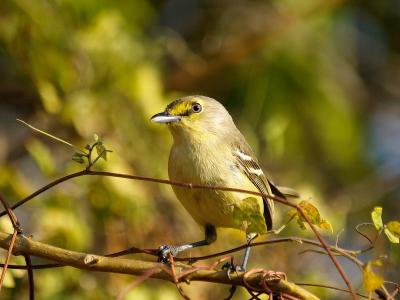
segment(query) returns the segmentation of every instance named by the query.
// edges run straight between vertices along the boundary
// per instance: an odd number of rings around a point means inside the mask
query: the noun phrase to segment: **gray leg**
[[[257,234],[252,233],[248,233],[247,235],[246,233],[246,237],[247,245],[248,245],[245,249],[243,260],[241,265],[241,269],[244,271],[246,271],[246,269],[248,261],[250,254],[251,247],[249,246],[251,242],[257,235]]]
[[[206,225],[205,228],[205,239],[200,241],[195,242],[178,246],[172,246],[164,245],[159,248],[159,254],[158,252],[159,260],[159,261],[164,262],[168,262],[168,253],[171,253],[174,257],[179,253],[186,250],[198,247],[212,244],[216,240],[217,236],[215,227],[211,225]]]

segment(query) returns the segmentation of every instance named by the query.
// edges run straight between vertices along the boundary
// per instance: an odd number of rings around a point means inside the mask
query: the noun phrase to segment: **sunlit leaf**
[[[400,243],[400,239],[399,235],[397,235],[390,230],[389,228],[385,227],[384,230],[384,232],[387,237],[391,243],[398,243],[396,244]]]
[[[260,208],[260,205],[257,199],[253,197],[249,197],[242,200],[240,204],[236,205],[234,209],[233,216],[234,220],[238,227],[245,231],[249,233],[258,233],[262,234],[267,232],[267,228],[266,226],[264,217]]]
[[[323,219],[322,220],[319,225],[320,228],[323,229],[330,231],[332,234],[333,232],[333,228],[331,224],[331,222],[330,224],[327,220]]]
[[[363,283],[364,287],[368,292],[372,292],[377,289],[382,285],[384,281],[382,277],[381,277],[375,273],[373,271],[371,267],[371,263],[369,263],[364,267],[363,274]]]
[[[386,226],[389,231],[395,235],[400,237],[400,222],[398,221],[391,221],[387,223]]]
[[[382,217],[382,207],[374,207],[373,211],[371,212],[371,216],[373,223],[375,227],[378,231],[382,230],[383,226]]]
[[[368,262],[372,265],[370,266],[379,266],[379,267],[383,265],[382,260],[380,259],[375,259],[375,260]]]
[[[107,160],[107,152],[105,147],[102,142],[98,142],[96,145],[96,149],[97,155],[99,155],[102,159]]]
[[[327,230],[333,233],[333,228],[330,222],[325,219],[321,217],[319,210],[314,205],[307,201],[303,200],[298,204],[305,214],[310,220],[312,224],[317,226],[322,229]],[[301,229],[305,230],[306,226],[305,225],[306,221],[299,213],[296,209],[291,209],[288,213],[288,217],[296,219],[297,223]]]
[[[290,219],[296,217],[298,213],[299,212],[295,209],[290,209],[287,213],[287,214]]]

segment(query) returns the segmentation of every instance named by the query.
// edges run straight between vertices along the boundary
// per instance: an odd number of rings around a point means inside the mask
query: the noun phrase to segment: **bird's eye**
[[[198,103],[194,103],[192,106],[192,111],[195,113],[200,113],[202,110],[202,106]]]

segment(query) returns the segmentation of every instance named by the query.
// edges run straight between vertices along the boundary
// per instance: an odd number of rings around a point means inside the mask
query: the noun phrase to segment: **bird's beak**
[[[151,117],[151,121],[158,123],[172,123],[180,121],[182,117],[181,116],[177,116],[171,115],[166,112],[160,112],[162,113],[155,114],[155,115]]]

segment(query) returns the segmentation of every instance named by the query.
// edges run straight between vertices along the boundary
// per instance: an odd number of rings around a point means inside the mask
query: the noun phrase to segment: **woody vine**
[[[53,181],[13,204],[0,193],[0,199],[4,208],[0,215],[9,219],[13,228],[13,233],[0,232],[0,247],[7,250],[5,261],[1,264],[0,293],[8,269],[23,269],[27,271],[29,287],[29,299],[35,299],[34,278],[35,270],[70,266],[91,271],[129,274],[138,276],[132,283],[119,293],[118,299],[123,299],[127,292],[148,279],[155,278],[173,282],[184,299],[191,298],[184,291],[184,284],[193,281],[205,281],[214,283],[231,285],[227,299],[231,298],[237,287],[243,287],[248,291],[250,299],[257,299],[262,294],[268,294],[271,299],[319,299],[317,295],[311,293],[303,287],[310,286],[317,286],[329,289],[333,289],[346,293],[353,299],[395,299],[400,291],[399,283],[382,278],[376,270],[383,266],[385,262],[381,257],[365,262],[360,259],[361,254],[373,249],[375,241],[385,235],[389,243],[400,243],[400,221],[394,220],[383,222],[383,210],[380,206],[372,209],[370,222],[359,224],[355,230],[366,239],[367,245],[365,249],[345,249],[339,246],[339,237],[334,245],[329,244],[318,230],[333,231],[331,224],[322,217],[317,207],[308,201],[302,200],[296,204],[280,197],[266,196],[274,201],[292,208],[288,213],[288,222],[277,231],[270,233],[271,237],[267,241],[250,243],[251,247],[267,247],[272,244],[283,243],[311,246],[310,252],[328,255],[344,282],[345,287],[334,287],[329,284],[313,283],[295,283],[290,281],[290,274],[285,274],[283,270],[250,269],[246,272],[236,272],[230,273],[223,269],[224,262],[235,264],[232,254],[245,248],[247,245],[200,257],[170,257],[168,264],[120,258],[127,254],[143,253],[152,256],[157,256],[158,249],[141,249],[133,247],[118,252],[101,255],[75,252],[70,249],[64,249],[45,244],[28,237],[14,212],[17,208],[48,190],[73,178],[85,176],[105,176],[160,184],[175,185],[190,189],[210,189],[230,191],[260,196],[262,193],[221,186],[207,186],[127,174],[93,170],[99,159],[107,160],[107,154],[111,152],[97,135],[94,136],[94,141],[81,149],[72,144],[21,121],[36,131],[74,148],[76,152],[71,156],[73,160],[84,166],[83,170],[66,175]],[[338,255],[344,257],[356,265],[363,274],[363,285],[365,294],[359,292],[354,288],[351,280],[345,272],[337,259]],[[283,237],[279,234],[294,219],[301,228],[307,231],[307,227],[314,233],[315,239],[308,239],[300,237]],[[376,236],[371,238],[361,231],[364,226],[370,226],[376,229]],[[25,264],[20,265],[10,264],[12,255],[24,257]],[[39,257],[49,260],[48,264],[33,265],[30,257]],[[205,259],[214,261],[208,264],[203,263]]]

